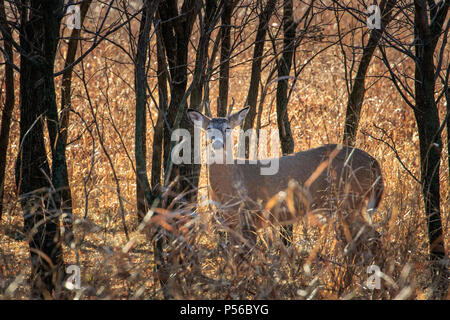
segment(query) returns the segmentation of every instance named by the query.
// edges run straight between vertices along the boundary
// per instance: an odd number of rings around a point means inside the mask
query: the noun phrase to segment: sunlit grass
[[[374,221],[381,223],[377,229],[381,236],[383,250],[377,258],[382,264],[379,268],[393,281],[383,280],[383,288],[379,291],[364,289],[368,275],[365,265],[356,265],[351,283],[343,286],[342,274],[349,266],[343,257],[344,243],[337,238],[332,224],[316,225],[300,221],[295,227],[294,244],[287,250],[275,234],[269,247],[263,240],[250,253],[229,245],[219,231],[221,227],[213,217],[216,212],[205,206],[198,207],[198,216],[195,226],[166,247],[169,275],[167,289],[173,298],[252,299],[276,299],[395,298],[405,286],[412,289],[407,298],[424,299],[431,279],[428,258],[428,240],[420,187],[407,173],[387,146],[366,134],[381,137],[380,127],[391,135],[396,144],[398,154],[415,176],[419,177],[418,139],[414,117],[389,80],[380,78],[366,93],[356,145],[375,157],[382,166],[385,184],[384,197]],[[115,185],[109,164],[100,146],[96,130],[91,137],[80,117],[89,125],[93,122],[83,86],[78,75],[82,72],[80,64],[75,70],[71,107],[80,115],[71,114],[67,157],[75,218],[82,219],[86,215],[87,221],[75,225],[76,238],[84,240],[76,250],[64,247],[65,263],[79,265],[82,272],[82,298],[152,299],[164,298],[157,278],[162,276],[154,271],[153,247],[149,228],[131,233],[134,244],[126,253],[122,250],[127,244],[120,217]],[[129,62],[125,54],[109,43],[102,43],[84,62],[88,89],[105,144],[117,172],[125,208],[125,221],[131,231],[138,227],[135,203],[136,189],[135,174],[127,154],[134,160],[134,93],[132,89],[134,78],[132,65],[117,64],[110,60]],[[302,73],[295,86],[289,105],[289,114],[296,152],[323,144],[341,142],[347,96],[343,68],[338,48],[331,48],[313,61]],[[19,144],[19,114],[16,108],[12,125],[8,159],[5,202],[7,207],[0,228],[0,297],[28,298],[27,279],[30,271],[28,247],[21,237],[22,220],[14,183],[14,163]],[[250,62],[231,68],[230,94],[236,101],[236,108],[243,107],[249,82]],[[441,204],[445,244],[449,241],[449,196],[448,165],[443,157],[441,164]],[[262,126],[276,130],[275,83],[270,86],[264,107]],[[26,278],[10,296],[6,296],[6,290],[21,273]],[[199,195],[206,198],[206,175],[203,167]],[[214,102],[218,94],[218,81],[212,81],[210,96]],[[375,75],[385,68],[376,59],[370,72]],[[150,120],[146,144],[151,147],[153,130]],[[156,88],[155,74],[150,71],[149,88]],[[311,53],[299,52],[296,59],[303,62]],[[151,119],[156,122],[156,108],[150,101]],[[126,42],[126,35],[117,33],[114,40]],[[243,61],[250,58],[247,51],[240,57]],[[62,66],[62,57],[58,55],[57,68]],[[113,121],[119,132],[124,146],[112,125]],[[56,79],[58,98],[61,79]],[[151,59],[151,66],[156,70],[156,59]],[[84,183],[93,165],[90,179]],[[444,114],[444,106],[441,102],[440,113]],[[265,69],[263,80],[269,72]],[[17,91],[20,86],[16,77]],[[86,197],[85,188],[90,192]]]

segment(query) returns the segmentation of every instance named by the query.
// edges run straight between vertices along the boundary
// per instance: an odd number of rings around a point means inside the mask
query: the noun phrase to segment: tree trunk
[[[0,219],[1,221],[3,210],[4,187],[7,152],[9,142],[9,138],[11,119],[15,101],[14,84],[14,72],[12,64],[14,63],[13,51],[11,41],[9,40],[11,36],[11,29],[8,25],[5,10],[4,1],[0,1],[0,23],[2,27],[2,33],[4,45],[4,54],[6,63],[5,64],[5,102],[2,117],[0,137]]]
[[[158,91],[159,107],[157,121],[154,130],[152,149],[152,161],[151,184],[153,194],[158,193],[161,182],[162,154],[163,152],[164,124],[164,120],[166,116],[166,112],[168,105],[167,70],[167,66],[165,58],[160,25],[156,29],[157,45],[157,65]]]
[[[54,290],[59,288],[64,274],[62,250],[60,240],[59,217],[60,213],[58,204],[54,204],[54,196],[50,190],[51,185],[47,178],[51,176],[44,143],[43,117],[50,109],[56,106],[55,93],[53,79],[53,69],[59,33],[59,28],[63,10],[64,1],[31,1],[31,3],[23,2],[21,7],[20,40],[21,51],[20,76],[20,138],[21,144],[16,163],[16,182],[18,189],[24,217],[24,230],[29,242],[32,273],[31,274],[32,297],[51,298]],[[61,160],[57,158],[52,161]]]
[[[445,258],[445,251],[440,210],[440,185],[439,172],[442,143],[441,135],[438,132],[440,125],[438,110],[434,97],[435,89],[435,69],[433,57],[436,45],[440,32],[436,34],[432,32],[433,28],[428,23],[428,17],[426,3],[424,0],[415,0],[415,51],[416,55],[415,76],[415,108],[414,113],[418,129],[420,149],[422,188],[424,200],[425,211],[427,219],[428,233],[430,248],[430,258],[433,264],[433,279],[439,281],[443,270],[440,262]],[[443,278],[442,281],[448,287],[447,279]]]
[[[211,33],[218,21],[219,16],[218,11],[217,0],[210,0],[206,2],[205,13],[202,24],[201,22],[200,37],[198,48],[196,54],[196,60],[192,82],[192,86],[190,98],[190,108],[199,111],[202,109],[203,93],[203,88],[205,84],[206,75],[205,72],[207,63],[208,51],[208,47]],[[190,181],[189,183],[190,191],[185,197],[188,202],[195,203],[197,199],[199,178],[201,169],[201,164],[195,163],[194,158],[194,151],[198,149],[192,149],[191,156],[191,162],[189,170]],[[195,142],[194,135],[194,130],[199,130],[192,127],[191,121],[188,121],[187,126],[182,126],[188,129],[191,135],[191,146],[193,147]],[[201,15],[199,13],[199,19],[202,19]]]
[[[198,2],[194,0],[185,0],[181,8],[180,15],[178,11],[177,1],[171,0],[159,2],[158,13],[161,20],[161,37],[165,50],[171,76],[170,87],[171,99],[168,108],[164,110],[160,109],[162,112],[164,127],[163,159],[164,169],[164,185],[167,186],[178,177],[180,179],[171,193],[178,195],[184,191],[192,189],[191,181],[192,173],[192,166],[189,164],[173,165],[170,157],[172,145],[171,139],[171,135],[174,130],[178,128],[188,128],[190,122],[185,115],[186,103],[185,97],[187,82],[188,47],[193,25],[199,10]],[[154,255],[156,268],[165,298],[171,298],[172,294],[167,289],[165,285],[169,275],[168,274],[167,262],[163,255],[164,245],[166,241],[166,237],[160,234],[160,227],[154,245]],[[176,197],[169,194],[166,205],[170,205],[174,201]],[[158,77],[158,83],[165,80],[161,73]],[[179,202],[173,208],[179,207]]]
[[[75,60],[81,29],[73,28],[71,36],[68,45],[64,67],[66,69],[63,74],[62,78],[61,93],[61,117],[59,122],[54,122],[58,117],[54,109],[53,114],[52,124],[53,124],[50,136],[52,140],[58,139],[57,145],[59,145],[57,154],[61,154],[64,153],[64,158],[65,158],[65,149],[67,144],[68,130],[71,106],[71,87],[73,68],[69,67]],[[73,239],[72,220],[72,198],[70,190],[67,170],[64,166],[65,160],[61,156],[61,161],[55,169],[60,172],[58,185],[59,183],[62,188],[61,196],[62,208],[65,214],[63,221],[64,231],[66,243],[70,243]],[[82,27],[86,15],[92,1],[88,0],[81,4],[80,15],[80,23]],[[54,125],[59,124],[59,128]]]
[[[449,191],[450,189],[450,116],[449,118],[448,116],[446,125],[447,129],[447,153],[448,171],[448,175]],[[450,115],[450,86],[448,82],[448,76],[447,78],[447,89],[445,94],[446,98],[447,111],[446,109],[447,116],[449,113]]]
[[[246,131],[252,128],[256,114],[257,100],[258,98],[259,84],[261,77],[261,67],[266,34],[270,19],[275,9],[277,0],[268,0],[264,9],[259,18],[259,23],[255,40],[250,83],[246,104],[249,108],[249,110],[243,124],[243,130]],[[240,138],[240,143],[245,143],[245,157],[248,159],[250,142],[242,141]]]
[[[365,93],[365,80],[367,72],[369,66],[376,47],[378,44],[384,32],[392,17],[392,10],[396,2],[395,0],[383,0],[380,5],[382,18],[381,21],[381,30],[375,29],[371,31],[367,46],[364,46],[361,60],[359,64],[357,72],[349,98],[347,103],[346,116],[344,127],[344,134],[343,143],[348,145],[353,146],[355,142],[360,116],[360,115]]]
[[[225,117],[227,112],[228,101],[229,81],[229,72],[231,48],[230,47],[230,36],[231,18],[233,10],[233,0],[223,0],[224,5],[222,13],[221,21],[222,25],[221,28],[221,42],[220,65],[219,94],[219,102],[217,108],[217,117]]]
[[[75,60],[81,30],[74,28],[69,41],[68,46],[64,67],[65,70],[62,77],[61,96],[61,131],[60,133],[64,142],[67,143],[68,128],[70,115],[71,103],[71,87],[73,67],[68,67],[73,64]],[[89,8],[92,1],[88,0],[81,4],[80,13],[80,23],[82,27],[84,20]]]
[[[147,85],[146,69],[147,51],[149,41],[149,37],[153,16],[159,1],[145,1],[141,19],[136,58],[135,59],[135,89],[136,99],[135,138],[135,149],[136,171],[136,196],[138,217],[138,221],[141,222],[151,204],[153,198],[147,173],[146,122],[146,111],[147,97],[146,93]]]
[[[177,115],[183,113],[181,103],[185,93],[187,85],[187,71],[188,49],[189,41],[195,16],[192,10],[196,1],[191,0],[187,0],[183,3],[181,15],[183,15],[183,19],[175,17],[179,15],[176,1],[171,0],[161,2],[158,9],[161,20],[162,37],[171,76],[170,88],[171,98],[166,115],[164,134],[164,156],[165,182],[173,180],[165,175],[170,171],[170,162],[171,134],[177,124],[175,122]],[[189,10],[189,14],[185,11]]]
[[[283,0],[283,18],[284,40],[284,45],[282,57],[278,63],[278,75],[279,79],[277,85],[276,97],[277,105],[277,118],[280,142],[281,142],[282,154],[284,155],[293,153],[294,149],[294,142],[291,131],[290,126],[287,109],[288,99],[287,89],[288,89],[288,77],[290,72],[294,50],[296,29],[296,25],[293,20],[293,5],[292,0]]]
[[[187,84],[188,48],[193,25],[198,13],[199,7],[197,6],[198,2],[193,0],[187,0],[183,3],[180,14],[183,18],[173,19],[179,15],[176,3],[176,1],[172,1],[162,2],[159,6],[159,13],[162,20],[162,36],[171,74],[170,90],[171,94],[171,98],[167,113],[164,131],[164,179],[166,184],[172,181],[178,176],[180,180],[175,191],[177,194],[192,189],[192,174],[193,166],[189,164],[172,165],[170,154],[172,145],[171,138],[172,131],[178,128],[191,128],[192,126],[185,113],[186,108],[186,104],[183,100],[185,96]],[[182,119],[177,124],[177,119]]]
[[[196,54],[196,58],[192,83],[192,88],[190,98],[190,108],[201,111],[202,96],[205,79],[205,74],[208,52],[208,47],[210,36],[212,29],[217,24],[217,0],[206,1],[205,14],[203,18],[199,13],[199,19],[202,19],[200,34],[199,42]]]

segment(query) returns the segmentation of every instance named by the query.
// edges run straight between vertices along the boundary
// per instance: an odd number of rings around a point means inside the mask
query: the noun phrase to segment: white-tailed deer
[[[312,149],[272,159],[279,162],[278,172],[272,175],[261,175],[262,164],[238,161],[234,159],[226,164],[225,159],[231,159],[227,146],[231,138],[231,130],[240,125],[248,111],[248,107],[230,115],[231,108],[226,117],[210,118],[197,111],[188,110],[188,116],[195,125],[206,131],[207,137],[212,144],[213,153],[222,153],[223,163],[209,163],[209,182],[213,200],[221,205],[224,212],[225,224],[233,230],[239,222],[239,206],[245,201],[246,208],[255,211],[262,209],[251,217],[252,227],[256,230],[263,228],[269,223],[284,225],[291,224],[308,212],[322,212],[335,210],[341,208],[355,216],[361,221],[365,221],[364,217],[371,215],[379,205],[384,188],[382,175],[379,164],[372,156],[360,149],[334,144],[328,144]],[[283,195],[285,206],[278,206],[276,199]],[[288,199],[294,192],[296,196],[295,206]],[[350,226],[352,237],[358,232]],[[355,223],[350,218],[348,224]],[[363,212],[364,207],[368,215]]]

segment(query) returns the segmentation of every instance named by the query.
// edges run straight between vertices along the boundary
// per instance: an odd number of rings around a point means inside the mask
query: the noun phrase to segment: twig
[[[385,129],[378,126],[374,123],[373,122],[374,127],[382,132],[383,136],[387,136],[392,144],[386,141],[381,138],[378,138],[372,135],[364,130],[360,131],[363,132],[361,133],[377,141],[381,142],[387,146],[393,151],[395,156],[401,165],[405,170],[417,183],[422,184],[422,181],[419,180],[406,166],[400,157],[396,148],[395,143],[392,137],[387,133]]]

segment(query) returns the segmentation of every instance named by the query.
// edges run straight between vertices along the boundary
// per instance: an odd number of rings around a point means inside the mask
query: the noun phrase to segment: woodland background
[[[381,13],[381,29],[367,28],[367,7],[374,3],[364,0],[271,0],[63,1],[1,0],[0,4],[1,66],[0,198],[0,299],[59,298],[159,299],[163,298],[244,299],[448,299],[448,255],[450,194],[449,147],[450,125],[449,0],[382,0],[377,3]],[[330,143],[346,143],[363,149],[380,161],[385,181],[385,195],[374,221],[382,238],[382,289],[370,290],[366,286],[368,264],[348,263],[343,255],[345,243],[335,236],[336,220],[300,222],[294,226],[295,239],[288,249],[280,240],[268,245],[264,241],[243,259],[238,248],[227,245],[213,209],[205,205],[207,184],[204,167],[197,165],[176,166],[170,163],[170,131],[180,127],[193,130],[184,112],[189,107],[206,113],[208,103],[214,115],[224,115],[233,99],[235,109],[251,106],[243,127],[279,130],[283,155]],[[62,288],[69,264],[81,267],[81,289],[70,291]],[[73,20],[70,4],[79,8],[80,29],[67,27]],[[351,271],[350,282],[342,276]]]

